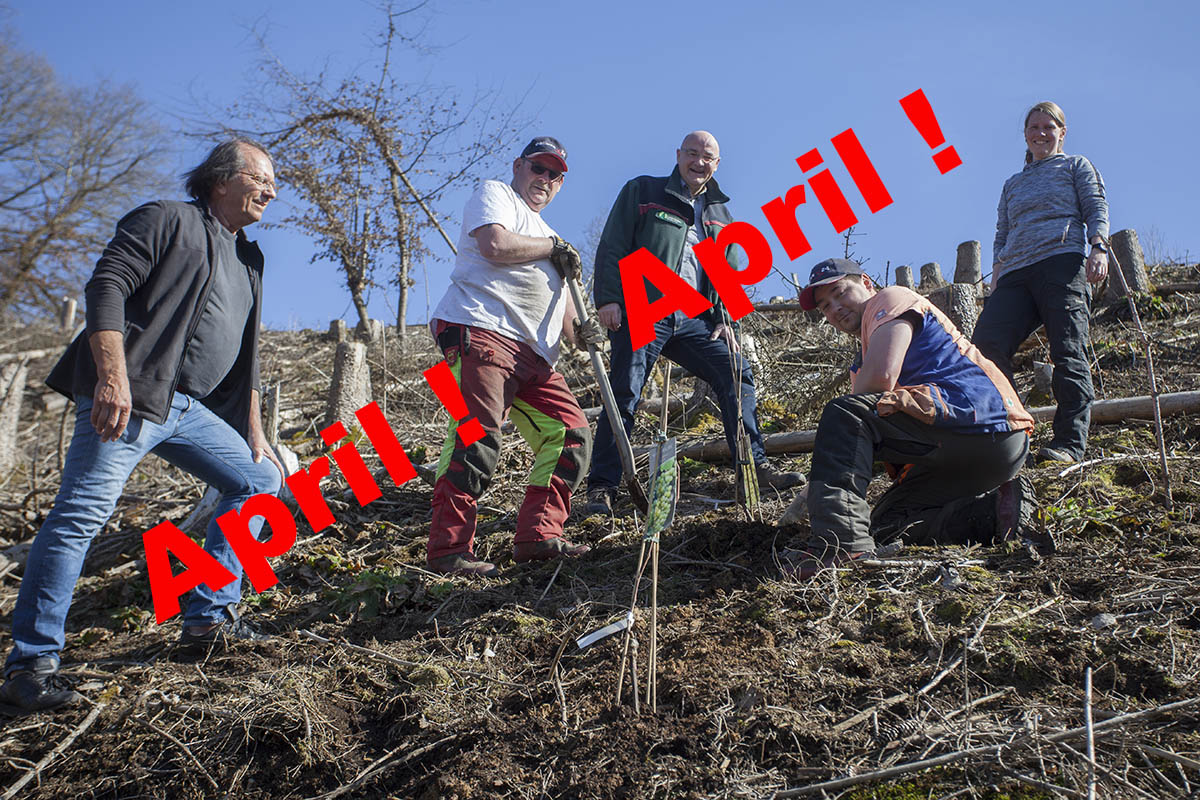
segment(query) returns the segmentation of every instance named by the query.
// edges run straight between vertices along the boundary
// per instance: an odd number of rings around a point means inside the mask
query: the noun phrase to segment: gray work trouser
[[[827,404],[817,428],[807,501],[812,529],[811,547],[839,548],[851,552],[870,551],[887,539],[902,535],[911,543],[960,541],[961,537],[944,531],[939,514],[949,505],[989,492],[1017,475],[1028,453],[1029,437],[1024,431],[993,433],[960,433],[926,424],[900,412],[881,418],[875,409],[881,394],[844,395]],[[898,466],[900,476],[872,511],[865,497],[876,460]]]
[[[974,329],[973,342],[984,356],[990,360],[1013,382],[1012,358],[1019,347],[1038,327],[1044,324],[1053,368],[1052,390],[1057,406],[1053,424],[1053,437],[1049,446],[1064,451],[1076,460],[1082,460],[1087,439],[1094,393],[1088,352],[1091,298],[1083,256],[1074,252],[1054,256],[1002,276],[986,302]]]

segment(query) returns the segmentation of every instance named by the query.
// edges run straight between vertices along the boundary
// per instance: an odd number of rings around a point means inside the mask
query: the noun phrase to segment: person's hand
[[[580,255],[573,245],[557,236],[553,236],[553,248],[550,258],[552,264],[563,278],[569,280],[580,280],[582,273],[582,263]]]
[[[577,318],[574,322],[575,341],[580,347],[596,348],[601,346],[607,339],[607,334],[595,317],[589,317],[585,323],[581,323]]]
[[[1108,276],[1108,253],[1097,248],[1093,248],[1088,257],[1086,263],[1086,276],[1089,283],[1100,283]]]
[[[281,480],[287,478],[287,472],[275,453],[260,425],[252,425],[248,433],[247,441],[252,454],[254,463],[260,463],[264,456],[270,460],[280,472]]]
[[[736,337],[732,328],[722,323],[717,325],[710,336],[710,340],[717,340],[719,337],[725,341],[731,352],[739,354],[740,350]]]
[[[130,418],[132,406],[131,390],[126,372],[122,369],[118,372],[112,373],[99,379],[95,389],[90,419],[93,427],[103,442],[115,441],[124,433]]]
[[[600,324],[609,330],[618,330],[622,323],[622,311],[619,303],[610,303],[600,307],[597,311],[596,316]]]

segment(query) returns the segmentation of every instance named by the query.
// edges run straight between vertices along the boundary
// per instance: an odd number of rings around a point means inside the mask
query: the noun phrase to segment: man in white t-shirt
[[[539,214],[560,190],[567,167],[565,150],[555,138],[536,137],[512,164],[512,183],[484,180],[466,205],[450,287],[432,315],[430,327],[458,381],[470,415],[482,424],[485,436],[465,447],[453,421],[442,449],[432,503],[433,513],[427,552],[428,568],[441,573],[491,577],[499,570],[473,553],[477,500],[489,484],[500,453],[501,425],[512,409],[511,421],[535,452],[535,462],[517,522],[513,555],[516,563],[583,555],[589,548],[562,538],[563,524],[569,515],[571,496],[588,467],[592,443],[588,422],[562,376],[553,369],[562,337],[574,344],[576,314],[565,279],[579,277],[580,259],[574,248],[559,237]],[[603,341],[604,335],[596,324],[578,334],[590,341]]]

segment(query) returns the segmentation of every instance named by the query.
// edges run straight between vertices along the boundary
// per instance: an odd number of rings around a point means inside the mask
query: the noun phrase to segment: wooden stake
[[[1148,336],[1141,322],[1134,298],[1130,291],[1123,269],[1115,254],[1111,240],[1106,237],[1102,237],[1116,268],[1115,272],[1123,289],[1139,339],[1145,352],[1150,394],[1153,407],[1156,436],[1160,454],[1160,463],[1163,475],[1165,494],[1165,506],[1168,511],[1173,510],[1173,501],[1171,484],[1166,457],[1165,442],[1162,424],[1162,416],[1153,362],[1152,347]]]
[[[1096,767],[1094,733],[1092,713],[1092,668],[1088,666],[1085,673],[1085,711],[1086,747],[1088,766],[1087,793],[1088,800],[1096,800]]]

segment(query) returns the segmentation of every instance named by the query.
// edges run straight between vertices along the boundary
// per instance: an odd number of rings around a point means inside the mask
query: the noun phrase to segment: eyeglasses
[[[563,177],[563,172],[551,169],[532,161],[525,159],[529,164],[532,171],[537,175],[547,174],[550,181],[554,182]]]
[[[277,188],[276,184],[273,180],[257,174],[241,170],[239,170],[238,174],[244,175],[250,178],[254,184],[263,189],[269,189],[273,192],[277,192]]]
[[[713,155],[708,155],[698,150],[692,148],[688,148],[683,150],[684,155],[691,159],[697,159],[703,164],[711,164],[715,163],[719,160],[719,156]]]

